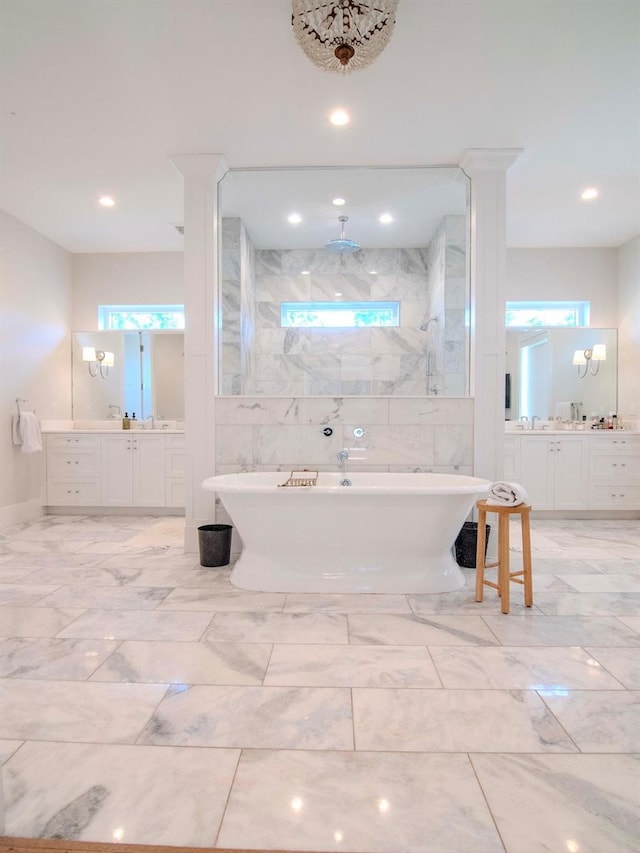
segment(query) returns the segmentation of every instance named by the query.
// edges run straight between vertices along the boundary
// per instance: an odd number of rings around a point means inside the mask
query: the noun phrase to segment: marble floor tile
[[[285,602],[286,594],[282,593],[258,592],[245,591],[236,589],[232,591],[222,592],[205,588],[177,588],[161,604],[158,609],[163,611],[174,610],[188,611],[193,610],[200,611],[207,610],[212,612],[223,611],[240,611],[249,612],[270,611],[275,612],[282,611]]]
[[[47,638],[38,639],[18,638],[11,638],[0,642],[0,677],[13,678],[85,681],[115,650],[119,645],[118,641],[96,640],[78,640]]]
[[[33,572],[33,568],[21,568],[7,567],[2,563],[5,559],[4,557],[0,557],[0,582],[7,584],[12,584],[24,580],[26,576]]]
[[[99,555],[63,554],[50,553],[42,554],[25,553],[13,555],[3,563],[4,567],[29,570],[34,570],[40,568],[57,568],[61,569],[72,568],[93,567],[100,564],[104,557]]]
[[[342,688],[228,687],[194,686],[171,690],[155,711],[139,738],[138,743],[166,745],[212,746],[237,748],[353,750],[352,716],[349,690]]]
[[[534,691],[510,690],[411,690],[354,688],[352,692],[356,750],[428,752],[576,752],[576,747],[539,697]]]
[[[625,687],[630,690],[640,690],[640,654],[636,648],[589,647],[585,646],[585,650],[594,658]]]
[[[369,614],[350,614],[348,618],[349,624],[349,642],[353,644],[410,645],[495,645],[499,642],[480,616],[421,616],[410,614],[387,615]]]
[[[309,612],[324,613],[328,612],[345,613],[362,613],[366,612],[385,613],[411,613],[406,595],[392,594],[380,594],[338,593],[334,594],[314,593],[288,593],[283,612]]]
[[[85,612],[83,609],[61,608],[34,608],[26,606],[8,606],[0,608],[0,624],[2,633],[9,637],[53,637]]]
[[[429,594],[409,595],[408,599],[412,612],[419,616],[438,615],[470,615],[481,616],[500,613],[500,602],[496,592],[489,588],[485,590],[483,602],[475,602],[475,589],[470,585],[457,591],[438,594]],[[523,594],[520,587],[513,586],[511,593],[511,611],[515,612],[524,607]],[[534,612],[539,612],[537,606],[537,596],[534,596],[534,607],[528,608]],[[565,593],[555,593],[555,595],[561,596]]]
[[[59,743],[27,743],[5,766],[6,834],[18,836],[133,844],[213,846],[224,810],[239,756],[238,750]]]
[[[39,584],[94,586],[100,587],[111,586],[125,586],[135,581],[141,573],[140,569],[131,568],[127,569],[106,569],[98,566],[76,568],[72,567],[60,567],[33,569],[29,570],[29,574],[23,576],[20,583]]]
[[[120,569],[137,568],[147,568],[151,569],[160,568],[194,568],[199,565],[198,558],[195,554],[165,553],[163,552],[145,555],[137,554],[133,551],[133,556],[128,553],[120,554],[105,558],[98,555],[97,559],[101,560],[100,565],[104,568]]]
[[[570,691],[565,695],[550,695],[542,694],[546,704],[582,752],[603,753],[640,753],[640,691],[604,691]]]
[[[538,593],[535,599],[535,605],[545,615],[587,615],[596,616],[600,615],[633,616],[640,615],[640,593],[629,592],[625,593],[605,592],[585,594]]]
[[[22,740],[0,739],[0,765],[4,764],[25,742]]]
[[[519,612],[494,616],[484,616],[484,621],[504,646],[571,646],[589,644],[640,647],[640,632],[625,624],[625,620],[621,618],[602,616],[595,617],[581,616],[548,616],[525,610]]]
[[[602,690],[622,689],[622,685],[580,647],[434,647],[430,649],[436,668],[445,688],[452,689],[468,688],[487,689],[518,689],[541,690],[559,687],[563,689]]]
[[[83,682],[4,679],[0,681],[0,695],[3,712],[0,718],[0,737],[16,739],[81,742],[133,743],[153,713],[156,706],[167,691],[167,685],[105,684]]]
[[[632,574],[586,574],[582,575],[578,574],[565,576],[563,579],[570,587],[579,592],[615,593],[618,592],[640,592],[640,579]]]
[[[0,583],[0,606],[20,606],[32,604],[38,602],[50,593],[57,589],[57,585],[35,584],[23,584]],[[58,606],[54,602],[51,606]]]
[[[640,830],[638,788],[639,761],[637,757],[617,755],[472,755],[471,759],[508,853],[548,853],[552,851],[575,851],[579,853],[631,853],[636,850]]]
[[[187,684],[251,685],[261,684],[272,649],[271,644],[246,643],[219,643],[203,640],[199,642],[163,642],[125,641],[92,676],[91,681]]]
[[[630,628],[634,631],[640,634],[640,616],[626,616],[624,617],[618,617],[618,621]]]
[[[323,687],[371,687],[440,688],[442,684],[425,646],[404,646],[359,645],[349,646],[327,645],[289,645],[275,645],[264,680],[265,685],[294,686],[298,685]]]
[[[450,853],[457,851],[499,853],[503,848],[467,757],[462,755],[436,755],[350,752],[260,751],[245,750],[242,754],[217,843],[226,847],[391,853],[410,851],[414,853]]]
[[[347,616],[343,614],[327,613],[280,613],[262,612],[254,613],[232,612],[223,613],[218,612],[214,616],[204,636],[204,640],[227,642],[286,643],[331,643],[348,644],[349,638]]]
[[[195,566],[172,568],[168,567],[146,568],[140,568],[135,576],[131,581],[131,585],[165,586],[185,588],[192,587],[211,590],[230,592],[235,590],[229,579],[230,571],[225,569],[213,569]]]
[[[43,606],[62,607],[80,607],[88,609],[145,610],[152,610],[165,599],[172,591],[170,587],[134,587],[118,588],[111,586],[103,588],[92,586],[61,586],[41,600],[38,604]]]
[[[90,638],[173,641],[198,641],[211,620],[211,613],[143,611],[91,610],[93,611],[79,611],[84,614],[63,630],[59,631],[58,636],[65,638]]]

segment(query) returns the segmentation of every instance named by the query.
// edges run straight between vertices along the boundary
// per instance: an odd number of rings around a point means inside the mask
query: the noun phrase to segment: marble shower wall
[[[255,378],[255,349],[253,345],[255,330],[256,296],[255,291],[255,262],[254,249],[242,220],[238,218],[223,218],[222,223],[221,286],[221,307],[222,311],[220,388],[222,394],[242,394],[254,392]]]
[[[419,330],[427,309],[428,249],[363,249],[351,255],[334,254],[324,250],[256,250],[256,289],[257,307],[255,345],[256,359],[256,393],[270,395],[425,395],[427,390],[425,334]],[[336,293],[340,293],[339,301],[400,301],[400,326],[395,328],[321,329],[280,328],[280,303],[288,301],[336,301]]]

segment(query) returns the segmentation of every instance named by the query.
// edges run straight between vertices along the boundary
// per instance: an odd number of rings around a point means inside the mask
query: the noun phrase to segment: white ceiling
[[[231,168],[277,166],[416,166],[458,163],[467,148],[524,148],[524,153],[508,174],[508,245],[513,246],[618,246],[640,232],[640,0],[400,0],[393,39],[372,67],[345,77],[320,71],[303,55],[290,30],[290,0],[0,0],[1,134],[0,206],[72,252],[181,250],[182,238],[173,226],[182,222],[182,180],[168,158],[176,153],[222,153]],[[313,234],[298,230],[296,239],[305,243],[339,235],[338,210],[329,204],[335,187],[330,181],[311,187],[259,194],[269,214],[247,223],[259,242],[281,239],[274,230],[259,235],[259,222],[283,223],[290,205],[309,205],[301,214],[317,225]],[[398,217],[384,239],[418,221],[416,208],[385,181],[367,208],[362,188],[349,185],[347,236],[375,241],[368,224],[383,203]],[[343,129],[330,126],[326,117],[336,105],[349,109],[353,121]],[[589,204],[579,201],[580,190],[592,184],[600,188],[601,198]],[[118,205],[107,211],[96,204],[100,194],[114,195]],[[423,230],[434,212],[425,201]]]

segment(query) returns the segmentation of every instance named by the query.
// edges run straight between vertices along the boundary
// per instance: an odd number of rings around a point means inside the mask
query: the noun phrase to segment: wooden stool
[[[509,613],[510,580],[524,585],[525,606],[531,607],[533,603],[530,526],[531,505],[526,504],[512,506],[487,504],[486,500],[480,500],[475,503],[478,511],[478,524],[476,566],[476,601],[482,602],[485,585],[496,588],[501,599],[501,608],[503,613]],[[509,521],[512,514],[519,514],[521,518],[522,538],[523,570],[510,573],[509,560]],[[498,517],[498,562],[485,563],[486,519],[486,512],[496,513]],[[497,584],[484,578],[485,569],[497,567]]]

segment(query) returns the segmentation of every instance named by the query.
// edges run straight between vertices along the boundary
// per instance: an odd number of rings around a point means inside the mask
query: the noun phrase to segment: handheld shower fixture
[[[438,317],[434,316],[427,321],[422,323],[418,328],[422,331],[427,331],[427,330],[429,326],[432,322],[438,322]]]

